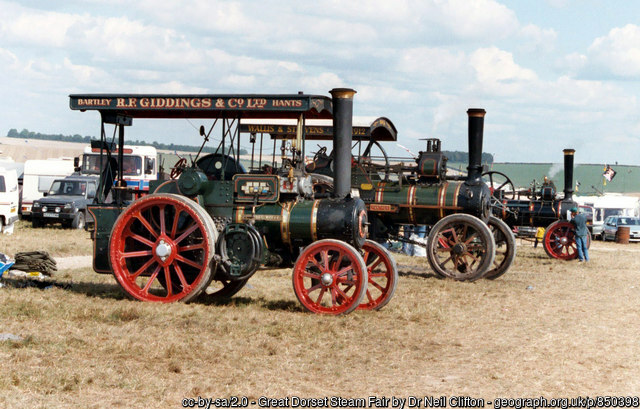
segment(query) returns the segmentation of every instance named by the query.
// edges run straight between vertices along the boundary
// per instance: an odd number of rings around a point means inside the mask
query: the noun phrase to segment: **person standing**
[[[579,213],[577,206],[570,209],[572,218],[571,222],[575,227],[575,239],[578,255],[578,262],[589,262],[589,257],[587,245],[587,237],[589,233],[587,226],[587,216],[583,213]]]
[[[414,229],[414,225],[403,225],[403,238],[408,241],[403,241],[402,246],[402,252],[407,255],[412,256],[413,256],[413,244],[409,243],[410,237],[413,233]]]

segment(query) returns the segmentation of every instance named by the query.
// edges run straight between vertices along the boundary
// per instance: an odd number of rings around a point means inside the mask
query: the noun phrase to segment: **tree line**
[[[456,151],[443,151],[443,154],[448,158],[448,162],[463,163],[468,163],[468,152]],[[481,158],[481,162],[484,164],[489,164],[493,163],[493,155],[489,153],[482,153]]]
[[[84,136],[77,134],[73,135],[51,134],[45,134],[28,131],[26,128],[19,132],[15,129],[10,129],[7,136],[12,138],[33,139],[48,140],[68,142],[85,143],[88,145],[93,140],[98,140],[99,138],[92,136]],[[148,146],[152,146],[159,150],[197,152],[200,148],[200,146],[196,146],[160,143],[155,141],[150,143],[145,141],[136,140],[134,141],[128,141],[126,145]],[[205,146],[202,151],[208,153],[212,153],[216,151],[216,146]],[[246,149],[240,149],[240,154],[247,154]]]

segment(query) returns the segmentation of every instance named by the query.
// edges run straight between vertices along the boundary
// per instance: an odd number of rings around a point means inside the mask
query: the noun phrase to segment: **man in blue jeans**
[[[589,233],[586,223],[587,219],[586,215],[582,213],[578,213],[578,207],[574,207],[570,209],[572,218],[571,222],[575,227],[575,239],[578,255],[578,262],[588,262],[589,258],[587,246],[587,237]]]

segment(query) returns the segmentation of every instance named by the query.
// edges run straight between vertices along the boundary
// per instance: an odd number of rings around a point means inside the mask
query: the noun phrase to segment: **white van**
[[[17,173],[15,169],[10,169],[0,168],[0,226],[3,233],[12,234],[14,224],[18,219],[19,194]]]
[[[25,161],[24,166],[23,186],[21,210],[22,217],[30,217],[33,201],[42,198],[44,192],[48,192],[54,180],[62,178],[71,175],[74,171],[74,163],[73,158],[51,158],[44,160],[29,160]]]
[[[640,197],[628,196],[617,193],[607,193],[601,196],[573,196],[574,200],[581,205],[590,206],[594,208],[593,219],[593,236],[600,238],[604,227],[604,221],[607,217],[617,215],[635,217],[640,217]]]

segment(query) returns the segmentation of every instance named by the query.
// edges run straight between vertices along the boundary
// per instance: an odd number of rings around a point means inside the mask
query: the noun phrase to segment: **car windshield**
[[[634,218],[628,218],[621,217],[618,221],[618,225],[640,225],[640,219]]]
[[[123,159],[123,168],[125,176],[140,176],[142,173],[142,159],[138,156],[131,156],[125,155]],[[82,171],[85,174],[98,174],[100,167],[100,154],[84,154],[83,158]],[[105,166],[107,160],[106,156],[103,156],[103,166]]]
[[[585,207],[581,206],[579,210],[580,210],[581,213],[585,214],[587,220],[593,220],[593,208],[589,207]]]
[[[604,217],[619,215],[623,214],[623,213],[622,209],[610,208],[606,208],[608,209],[604,209]]]
[[[53,182],[53,183],[49,191],[48,195],[52,196],[59,195],[71,195],[84,196],[86,189],[87,183],[79,181],[63,181],[57,180]]]

